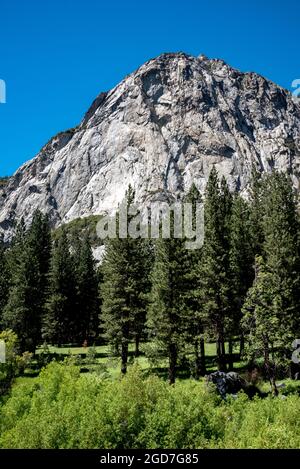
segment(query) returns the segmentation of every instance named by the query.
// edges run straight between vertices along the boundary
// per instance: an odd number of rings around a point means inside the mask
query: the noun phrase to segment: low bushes
[[[5,362],[0,364],[0,398],[6,394],[10,388],[12,384],[15,377],[23,373],[25,369],[30,363],[32,358],[32,354],[28,352],[24,352],[21,356],[17,353],[19,348],[17,335],[11,330],[6,330],[1,332],[0,333],[0,340],[5,342]]]
[[[251,401],[242,393],[237,399],[221,400],[214,392],[209,392],[203,382],[187,381],[170,386],[164,381],[154,376],[144,377],[139,369],[133,366],[125,378],[114,381],[101,378],[94,374],[80,375],[77,367],[65,364],[51,363],[41,372],[40,376],[31,383],[26,382],[14,387],[10,396],[1,409],[0,418],[0,447],[9,448],[179,448],[300,448],[300,428],[297,420],[300,410],[300,397],[292,394],[285,399],[269,397],[263,400],[256,398]]]

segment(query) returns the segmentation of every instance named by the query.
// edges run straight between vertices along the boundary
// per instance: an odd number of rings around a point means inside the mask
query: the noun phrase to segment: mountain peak
[[[202,54],[196,57],[180,52],[162,54],[150,60],[126,77],[113,89],[97,96],[78,127],[59,134],[46,144],[35,158],[21,167],[0,190],[0,227],[9,237],[14,221],[22,216],[29,221],[35,209],[39,209],[49,214],[53,226],[58,226],[75,218],[113,212],[123,198],[129,183],[135,188],[137,200],[141,204],[156,200],[179,200],[193,182],[203,194],[210,170],[214,165],[220,174],[225,176],[232,190],[246,191],[253,163],[262,171],[269,171],[275,168],[287,170],[293,175],[297,187],[300,159],[300,108],[287,91],[254,73],[242,73],[218,59],[210,59]]]

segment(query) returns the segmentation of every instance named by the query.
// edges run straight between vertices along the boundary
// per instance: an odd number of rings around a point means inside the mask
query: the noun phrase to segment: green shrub
[[[48,365],[32,383],[27,382],[14,387],[11,395],[1,409],[0,422],[0,448],[105,448],[109,449],[148,448],[300,448],[300,431],[298,420],[300,409],[300,397],[292,394],[285,399],[269,397],[263,400],[258,398],[251,401],[242,393],[235,399],[223,401],[214,393],[207,391],[204,382],[186,381],[170,386],[164,381],[153,375],[145,378],[141,370],[136,366],[131,367],[126,377],[115,381],[104,379],[94,374],[80,375],[78,368],[71,364],[61,364],[53,362]]]
[[[18,355],[18,338],[16,334],[11,330],[7,330],[0,332],[0,340],[5,342],[6,350],[6,359],[5,363],[0,363],[0,397],[7,393],[15,377],[20,374],[24,372],[25,368],[29,365],[32,359],[32,354],[28,352],[24,352],[22,355]]]

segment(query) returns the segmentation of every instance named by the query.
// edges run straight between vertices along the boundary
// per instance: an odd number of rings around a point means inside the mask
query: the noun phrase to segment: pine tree
[[[99,306],[98,293],[98,281],[96,273],[95,264],[91,247],[88,236],[84,236],[83,239],[78,241],[77,246],[78,248],[75,252],[74,260],[76,277],[77,299],[77,307],[76,330],[77,342],[82,343],[86,340],[88,342],[95,339],[98,334],[98,310]]]
[[[42,324],[45,311],[45,306],[48,290],[48,276],[50,267],[51,249],[52,245],[51,234],[48,216],[43,214],[38,209],[33,216],[32,222],[26,235],[26,242],[29,251],[35,259],[36,267],[37,271],[36,276],[38,283],[36,286],[37,295],[33,306],[36,312],[35,314],[38,319],[39,324],[38,326],[39,332],[37,340],[39,343],[42,338]]]
[[[62,230],[62,234],[57,242],[53,247],[49,277],[49,288],[48,297],[45,308],[46,309],[43,326],[43,335],[44,339],[51,343],[60,344],[73,342],[76,338],[77,324],[77,319],[76,315],[77,309],[77,299],[75,271],[73,259],[70,250],[70,244],[65,230]]]
[[[7,258],[6,253],[6,249],[3,240],[3,238],[0,234],[0,326],[2,322],[2,319],[3,311],[7,302],[9,289],[9,285],[10,281],[9,274]]]
[[[256,273],[254,284],[248,291],[245,302],[243,306],[243,314],[242,325],[247,339],[246,348],[246,355],[251,363],[263,356],[266,375],[270,382],[274,394],[277,395],[278,391],[276,385],[276,367],[281,361],[282,344],[285,348],[290,341],[289,333],[280,325],[276,304],[277,300],[274,288],[272,274],[268,272],[262,258],[257,256],[255,269]]]
[[[150,298],[150,304],[147,317],[147,322],[150,340],[154,341],[159,348],[163,348],[168,357],[169,363],[169,380],[170,384],[174,384],[176,377],[176,369],[178,361],[178,356],[182,346],[182,342],[187,333],[189,325],[186,320],[187,316],[186,306],[187,256],[187,252],[183,238],[174,238],[173,234],[174,218],[174,214],[171,210],[170,222],[171,228],[171,237],[168,239],[159,238],[155,245],[155,259],[152,274],[152,286]]]
[[[3,312],[3,324],[5,328],[13,330],[18,335],[20,343],[20,347],[22,351],[28,350],[34,352],[40,340],[41,334],[41,311],[40,292],[39,288],[40,282],[40,276],[38,260],[32,245],[29,241],[28,233],[22,220],[16,229],[16,236],[9,254],[9,264],[11,276],[10,289],[7,303]]]
[[[144,328],[144,324],[148,275],[146,241],[140,238],[134,239],[128,236],[121,238],[118,232],[117,237],[109,239],[106,243],[105,255],[103,261],[102,268],[103,282],[101,286],[102,306],[100,318],[104,332],[104,336],[110,345],[113,352],[121,357],[121,371],[124,375],[127,371],[128,353],[129,342],[134,339],[137,346]],[[128,214],[133,205],[134,197],[134,192],[130,185],[126,195],[126,202]],[[133,220],[129,213],[127,224],[127,230],[129,223]],[[117,215],[117,232],[119,226],[119,215]]]
[[[22,217],[15,227],[13,236],[10,247],[7,254],[7,260],[10,273],[14,271],[17,267],[25,247],[26,234],[27,232],[24,220]]]
[[[284,174],[275,172],[264,179],[264,193],[263,202],[264,212],[262,224],[264,238],[263,249],[263,259],[258,260],[256,279],[253,288],[249,290],[243,310],[245,314],[244,327],[247,333],[248,346],[254,346],[258,349],[263,350],[266,371],[274,391],[276,394],[276,360],[280,365],[290,360],[290,349],[293,338],[293,331],[298,319],[298,308],[299,264],[297,232],[298,225],[297,220],[295,196],[290,178]]]
[[[132,269],[132,276],[134,280],[136,293],[132,311],[132,333],[135,346],[135,357],[138,357],[140,353],[139,349],[141,340],[145,335],[146,314],[149,300],[149,295],[151,288],[151,277],[150,279],[154,258],[153,247],[151,241],[144,239],[135,239],[134,257]]]
[[[228,271],[229,261],[230,240],[231,228],[231,220],[233,197],[231,193],[230,193],[228,185],[224,176],[222,176],[220,187],[220,220],[221,224],[223,243],[223,248],[225,256],[226,267]]]
[[[230,249],[229,253],[230,265],[230,280],[231,284],[230,301],[229,332],[229,344],[233,336],[241,336],[241,355],[243,351],[243,338],[240,324],[242,317],[241,309],[247,292],[254,280],[254,261],[253,246],[251,238],[251,233],[250,210],[249,205],[240,195],[236,194],[233,199],[230,228]]]
[[[43,214],[38,210],[33,215],[32,222],[28,231],[27,237],[27,241],[31,250],[32,250],[37,258],[38,264],[38,268],[40,275],[40,282],[39,288],[40,292],[41,302],[45,302],[46,293],[48,281],[48,275],[50,266],[51,248],[52,243],[51,238],[51,233],[49,221],[48,216]]]
[[[201,269],[202,247],[195,249],[189,249],[186,254],[187,267],[186,272],[186,287],[185,296],[186,312],[187,316],[186,321],[188,326],[185,340],[187,344],[192,344],[193,346],[195,358],[195,378],[206,375],[205,347],[204,332],[205,333],[201,300],[199,293],[199,287],[201,283]],[[192,229],[196,231],[196,224],[197,204],[201,204],[202,200],[200,193],[194,183],[193,183],[185,198],[184,202],[192,205]]]
[[[231,222],[233,198],[231,194],[226,180],[224,176],[222,176],[220,187],[220,223],[224,256],[223,260],[225,275],[223,286],[224,296],[227,303],[225,311],[224,309],[225,319],[225,334],[228,338],[229,348],[229,366],[231,370],[233,367],[233,359],[232,361],[233,345],[231,331],[230,311],[232,298],[231,295],[232,287],[230,275],[230,254],[231,232]],[[226,357],[225,344],[225,340],[222,345],[222,354]]]
[[[299,277],[300,273],[299,264],[298,235],[298,229],[297,204],[295,194],[290,176],[283,173],[275,172],[266,179],[264,197],[264,208],[265,208],[263,220],[264,242],[264,255],[267,270],[271,273],[278,297],[278,308],[281,310],[280,317],[281,322],[290,330],[296,330],[299,320]]]
[[[121,370],[124,375],[127,371],[128,349],[131,333],[131,301],[132,292],[130,278],[128,270],[130,266],[130,253],[128,244],[123,240],[117,239],[110,239],[106,244],[106,250],[102,266],[103,282],[101,288],[102,301],[101,320],[103,325],[104,335],[114,353],[121,356]]]
[[[263,243],[264,241],[263,236],[262,219],[264,210],[262,201],[263,193],[263,183],[262,176],[255,166],[253,166],[251,174],[250,191],[250,229],[251,227],[250,233],[252,245],[252,248],[254,255],[262,255]]]
[[[204,207],[205,233],[201,266],[201,278],[200,293],[207,330],[216,341],[218,366],[219,370],[226,370],[225,344],[225,334],[226,320],[229,306],[228,258],[225,243],[227,236],[224,209],[226,206],[223,195],[224,190],[220,191],[217,171],[214,167],[210,174],[206,189]]]

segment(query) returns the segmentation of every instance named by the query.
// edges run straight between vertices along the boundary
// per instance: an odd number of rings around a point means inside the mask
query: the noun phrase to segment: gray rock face
[[[300,156],[300,106],[292,100],[291,94],[255,73],[242,73],[232,68],[220,60],[209,60],[204,55],[197,58],[180,53],[162,55],[146,63],[110,91],[99,95],[78,127],[58,135],[51,140],[34,159],[23,165],[0,191],[0,229],[9,236],[13,221],[22,217],[28,222],[34,210],[39,209],[49,214],[54,227],[73,219],[93,214],[112,213],[123,198],[129,183],[135,188],[137,203],[161,200],[171,201],[180,199],[194,181],[200,191],[204,191],[210,170],[214,164],[220,174],[226,177],[231,189],[246,190],[253,163],[262,171],[269,171],[274,167],[290,171],[294,175],[295,186],[298,187]]]

